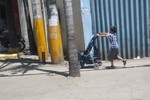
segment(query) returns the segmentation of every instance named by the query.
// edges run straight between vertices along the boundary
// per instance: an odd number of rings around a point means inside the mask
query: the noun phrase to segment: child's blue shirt
[[[113,34],[109,33],[108,32],[107,36],[106,36],[109,42],[109,48],[118,48],[118,45],[116,33]]]

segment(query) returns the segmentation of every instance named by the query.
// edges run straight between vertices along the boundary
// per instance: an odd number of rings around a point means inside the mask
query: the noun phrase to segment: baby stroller
[[[79,64],[81,68],[84,68],[85,66],[85,64],[89,65],[87,64],[94,65],[95,70],[96,69],[100,69],[98,68],[102,65],[102,61],[101,63],[99,56],[98,58],[98,54],[96,54],[95,50],[96,52],[95,40],[99,37],[96,35],[97,34],[93,35],[85,51],[80,51],[78,54]],[[93,47],[94,49],[94,53],[90,53],[92,49]]]

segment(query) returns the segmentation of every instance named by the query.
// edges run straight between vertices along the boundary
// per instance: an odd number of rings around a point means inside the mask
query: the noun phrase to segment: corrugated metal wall
[[[148,49],[149,37],[150,39],[149,32],[149,9],[150,1],[148,0],[91,0],[91,6],[93,34],[99,33],[100,32],[104,32],[108,31],[109,27],[112,26],[116,26],[118,30],[117,35],[118,35],[119,49],[120,54],[122,57],[130,59],[138,56],[143,57],[148,56],[150,55],[150,51]],[[107,41],[105,38],[99,38],[99,40],[98,44],[101,57],[101,59],[107,59],[108,46]]]

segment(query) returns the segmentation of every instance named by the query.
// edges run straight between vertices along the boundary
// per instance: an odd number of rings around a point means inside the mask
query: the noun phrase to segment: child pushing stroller
[[[127,61],[128,60],[124,59],[118,55],[118,45],[116,31],[117,33],[117,28],[115,26],[111,26],[109,30],[109,32],[106,32],[97,34],[97,36],[104,37],[106,37],[108,40],[109,44],[109,48],[108,59],[111,63],[111,66],[107,68],[114,69],[115,68],[113,60],[116,59],[122,60],[124,66],[125,66]]]
[[[125,66],[127,61],[128,60],[124,59],[118,55],[118,45],[116,31],[117,33],[117,28],[115,26],[111,26],[109,30],[109,32],[98,33],[98,34],[93,35],[93,36],[88,45],[86,50],[84,51],[79,52],[79,63],[81,67],[82,68],[83,68],[85,64],[94,64],[94,68],[97,69],[102,65],[102,61],[101,63],[99,56],[98,58],[98,55],[94,55],[92,52],[92,54],[90,53],[93,47],[95,47],[95,40],[99,37],[106,37],[108,40],[109,44],[109,48],[108,59],[111,63],[111,66],[107,68],[109,69],[113,69],[115,68],[113,60],[116,59],[122,60],[124,66]]]

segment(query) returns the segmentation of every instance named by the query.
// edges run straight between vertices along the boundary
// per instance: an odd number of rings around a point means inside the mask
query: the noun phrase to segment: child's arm
[[[104,33],[98,33],[97,36],[99,36],[103,37],[107,36],[108,33],[106,32],[102,32]]]

